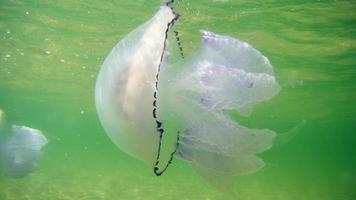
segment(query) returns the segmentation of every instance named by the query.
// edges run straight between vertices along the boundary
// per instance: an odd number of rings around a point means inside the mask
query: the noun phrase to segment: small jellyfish
[[[190,55],[175,56],[175,42],[171,38],[174,34],[170,29],[179,17],[169,5],[171,2],[161,6],[158,12],[148,21],[134,30],[119,42],[112,50],[105,60],[97,78],[95,93],[95,101],[99,118],[107,134],[118,147],[127,153],[145,162],[152,167],[155,175],[161,175],[171,163],[174,155],[179,158],[188,162],[202,175],[211,180],[222,180],[226,182],[236,176],[250,174],[260,169],[264,166],[263,160],[255,155],[270,148],[276,135],[273,131],[265,129],[260,130],[247,128],[230,118],[225,111],[234,109],[247,115],[252,107],[261,102],[269,100],[278,93],[280,89],[273,72],[273,68],[268,59],[252,46],[247,43],[234,38],[203,30],[201,32],[202,39],[200,47]]]
[[[46,145],[48,141],[46,137],[44,136],[40,130],[33,129],[25,126],[13,125],[7,130],[4,120],[3,113],[1,110],[0,115],[0,177],[7,177],[18,178],[23,177],[33,172],[38,168],[37,163],[40,159],[42,155],[41,149]]]

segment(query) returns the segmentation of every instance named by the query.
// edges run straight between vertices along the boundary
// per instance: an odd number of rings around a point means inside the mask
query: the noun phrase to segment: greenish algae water
[[[0,179],[0,200],[7,200],[98,200],[135,199],[154,200],[158,199],[187,200],[243,199],[250,200],[351,200],[356,198],[356,82],[356,2],[349,0],[340,1],[314,0],[267,0],[263,1],[233,0],[182,0],[173,6],[183,15],[175,28],[181,35],[182,45],[186,54],[199,45],[199,30],[204,29],[233,36],[249,42],[264,53],[274,65],[276,76],[282,86],[280,94],[272,100],[256,106],[249,119],[231,112],[241,124],[256,128],[268,128],[283,134],[304,120],[305,124],[294,137],[275,145],[272,149],[261,154],[268,166],[253,175],[236,178],[236,190],[229,192],[219,192],[208,184],[192,170],[186,162],[177,159],[162,177],[156,177],[149,167],[122,152],[109,140],[98,121],[93,101],[95,80],[102,61],[114,45],[129,32],[152,16],[160,4],[160,0],[112,1],[90,1],[78,0],[46,1],[42,0],[32,1],[0,0],[0,107],[6,112],[8,121],[42,130],[51,142],[45,147],[45,153],[38,171],[22,179]]]

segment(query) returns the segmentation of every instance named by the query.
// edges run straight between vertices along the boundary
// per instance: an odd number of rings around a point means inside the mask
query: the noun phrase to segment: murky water
[[[273,129],[282,135],[301,122],[307,121],[293,138],[282,139],[270,150],[261,154],[267,163],[267,167],[255,174],[237,178],[235,190],[231,192],[219,192],[209,185],[183,161],[175,160],[167,172],[161,177],[155,177],[150,168],[120,151],[107,137],[98,121],[93,101],[95,80],[102,61],[114,45],[129,32],[152,16],[160,4],[160,0],[114,1],[26,1],[0,0],[0,108],[6,112],[8,121],[41,129],[50,141],[46,148],[38,171],[22,179],[0,179],[0,199],[94,199],[197,199],[254,199],[259,200],[272,199],[309,199],[318,200],[337,199],[344,200],[356,198],[356,131],[356,1],[346,1],[292,1],[184,0],[178,1],[174,6],[182,16],[174,29],[180,32],[183,50],[187,54],[199,45],[199,30],[204,29],[233,36],[251,43],[268,57],[275,67],[275,74],[282,87],[280,94],[271,100],[255,107],[251,116],[247,118],[232,113],[240,123],[249,127]]]

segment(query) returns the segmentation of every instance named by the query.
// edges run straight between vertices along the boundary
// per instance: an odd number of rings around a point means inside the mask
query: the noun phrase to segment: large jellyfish
[[[0,109],[0,177],[7,177],[18,178],[23,177],[33,172],[37,169],[37,161],[41,158],[42,154],[41,148],[46,145],[48,141],[41,131],[24,126],[14,125],[10,127],[6,127],[6,123],[4,121],[4,113]]]
[[[273,131],[265,129],[261,130],[248,128],[240,125],[226,114],[226,110],[236,109],[243,115],[248,115],[250,109],[256,104],[270,99],[278,93],[280,89],[273,72],[273,68],[268,59],[252,46],[247,43],[231,37],[220,35],[207,31],[201,31],[202,40],[199,48],[183,59],[175,57],[175,44],[168,39],[172,36],[170,29],[179,17],[168,4],[161,6],[158,12],[148,21],[131,32],[115,46],[105,60],[97,78],[95,100],[99,118],[106,132],[113,142],[123,151],[145,162],[152,167],[156,175],[161,175],[172,161],[173,155],[188,162],[201,174],[209,178],[227,180],[239,175],[245,175],[255,172],[264,166],[263,160],[255,155],[270,148],[275,136]]]

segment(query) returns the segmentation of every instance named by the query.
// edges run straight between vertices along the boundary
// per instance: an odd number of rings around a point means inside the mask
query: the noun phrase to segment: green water
[[[22,199],[27,200],[78,200],[135,199],[154,200],[158,199],[201,200],[229,199],[270,200],[330,200],[334,199],[349,200],[356,198],[356,69],[356,1],[274,0],[259,1],[237,0],[182,0],[174,6],[182,16],[174,29],[180,32],[183,49],[186,54],[199,45],[199,30],[204,29],[233,36],[249,42],[264,53],[274,65],[276,76],[282,86],[282,92],[272,100],[256,106],[249,118],[234,115],[241,124],[256,128],[268,128],[280,133],[285,133],[302,121],[307,121],[295,137],[261,154],[268,166],[253,175],[236,178],[236,189],[231,192],[219,192],[208,184],[190,168],[186,161],[174,160],[172,165],[162,177],[155,177],[151,169],[143,163],[121,152],[107,137],[97,119],[93,100],[95,79],[102,61],[116,42],[133,29],[151,17],[158,10],[159,0],[78,1],[74,0],[48,1],[42,0],[32,1],[0,0],[0,108],[7,113],[7,121],[28,126],[42,130],[50,141],[44,150],[44,155],[38,171],[22,179],[0,179],[0,200]]]

